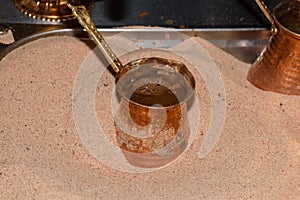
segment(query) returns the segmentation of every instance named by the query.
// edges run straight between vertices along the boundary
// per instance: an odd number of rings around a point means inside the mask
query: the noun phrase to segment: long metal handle
[[[262,0],[255,0],[258,5],[264,14],[271,23],[274,24],[274,20],[270,11],[266,5]]]
[[[73,5],[69,3],[68,2],[68,6],[72,11],[73,13],[77,18],[79,22],[86,30],[93,39],[104,55],[115,72],[118,73],[123,67],[121,62],[120,61],[110,48],[102,36],[97,30],[96,26],[95,25],[91,19],[86,8],[82,5]]]
[[[271,31],[272,34],[275,35],[278,33],[278,30],[275,24],[275,21],[270,11],[266,5],[263,0],[255,0],[257,4],[260,8],[266,17],[271,23],[272,24]]]

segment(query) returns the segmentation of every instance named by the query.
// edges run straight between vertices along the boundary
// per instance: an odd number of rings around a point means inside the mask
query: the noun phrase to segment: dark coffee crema
[[[156,107],[157,106],[161,106],[165,107],[174,105],[179,104],[179,101],[175,94],[169,88],[164,86],[157,83],[156,84],[152,83],[148,83],[144,85],[137,88],[132,95],[131,94],[130,100],[139,104]]]

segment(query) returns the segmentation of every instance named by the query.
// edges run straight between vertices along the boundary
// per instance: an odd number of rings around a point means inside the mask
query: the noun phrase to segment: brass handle
[[[261,10],[269,21],[270,21],[272,25],[271,30],[272,34],[275,35],[277,34],[278,30],[275,24],[274,18],[273,18],[271,13],[267,6],[266,5],[263,0],[255,0],[257,4],[260,8]]]
[[[72,11],[75,16],[78,20],[79,22],[86,30],[93,39],[104,55],[115,72],[118,73],[122,68],[123,67],[121,62],[120,61],[110,48],[102,36],[97,30],[96,26],[95,25],[91,19],[86,8],[82,5],[73,5],[69,3],[67,5]]]

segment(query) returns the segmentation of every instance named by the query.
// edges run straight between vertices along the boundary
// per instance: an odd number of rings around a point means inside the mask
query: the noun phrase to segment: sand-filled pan
[[[267,198],[271,199],[286,198],[295,198],[299,196],[300,176],[299,172],[300,162],[300,120],[300,105],[299,96],[287,95],[261,91],[247,82],[247,75],[250,65],[235,58],[209,42],[198,37],[183,36],[180,40],[171,34],[164,34],[164,40],[156,40],[145,33],[150,43],[134,34],[124,33],[107,36],[108,41],[123,63],[142,57],[155,56],[170,58],[181,58],[196,79],[195,100],[188,114],[191,129],[186,149],[177,159],[159,168],[141,168],[130,165],[118,147],[114,123],[114,103],[118,100],[115,94],[115,77],[106,69],[108,65],[89,39],[70,36],[51,36],[34,40],[11,50],[2,59],[0,63],[0,183],[3,187],[0,191],[0,199],[29,199],[33,198],[64,199],[86,199],[97,198],[101,199],[132,198],[173,199],[210,198],[234,199]],[[161,49],[168,50],[171,54],[162,55]],[[137,49],[143,49],[142,53],[135,54]],[[145,47],[145,43],[149,45],[151,51]],[[207,54],[197,54],[204,50]],[[207,146],[212,145],[211,150]]]

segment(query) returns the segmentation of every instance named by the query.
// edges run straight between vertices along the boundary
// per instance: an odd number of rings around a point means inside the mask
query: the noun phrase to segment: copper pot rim
[[[300,34],[297,33],[289,29],[280,23],[276,17],[274,17],[274,20],[276,25],[279,30],[280,32],[280,30],[284,31],[284,33],[298,40],[300,40]]]
[[[116,79],[116,83],[126,72],[123,74],[122,75],[122,71],[125,71],[129,68],[128,66],[132,63],[136,62],[143,59],[161,59],[173,61],[180,63],[184,66],[185,73],[186,73],[189,78],[189,79],[186,80],[190,83],[191,90],[192,89],[190,93],[187,94],[183,100],[179,101],[179,103],[173,105],[160,107],[156,107],[144,105],[131,100],[124,94],[118,86],[117,85],[116,90],[121,96],[124,100],[131,104],[142,107],[151,107],[151,109],[156,110],[167,109],[171,109],[176,107],[181,106],[188,103],[191,99],[193,99],[195,92],[195,88],[196,86],[194,77],[192,74],[183,62],[176,60],[167,58],[159,57],[151,56],[153,57],[145,57],[139,58],[135,60],[128,62],[121,70],[121,72],[118,73]],[[183,72],[178,71],[178,73],[179,73],[185,77],[183,73]]]
[[[279,30],[282,30],[290,36],[294,37],[295,38],[300,40],[300,33],[297,33],[291,30],[285,26],[281,23],[279,22],[280,20],[277,16],[277,14],[276,14],[283,4],[283,2],[282,2],[278,4],[275,8],[273,12],[273,18],[276,25]]]

